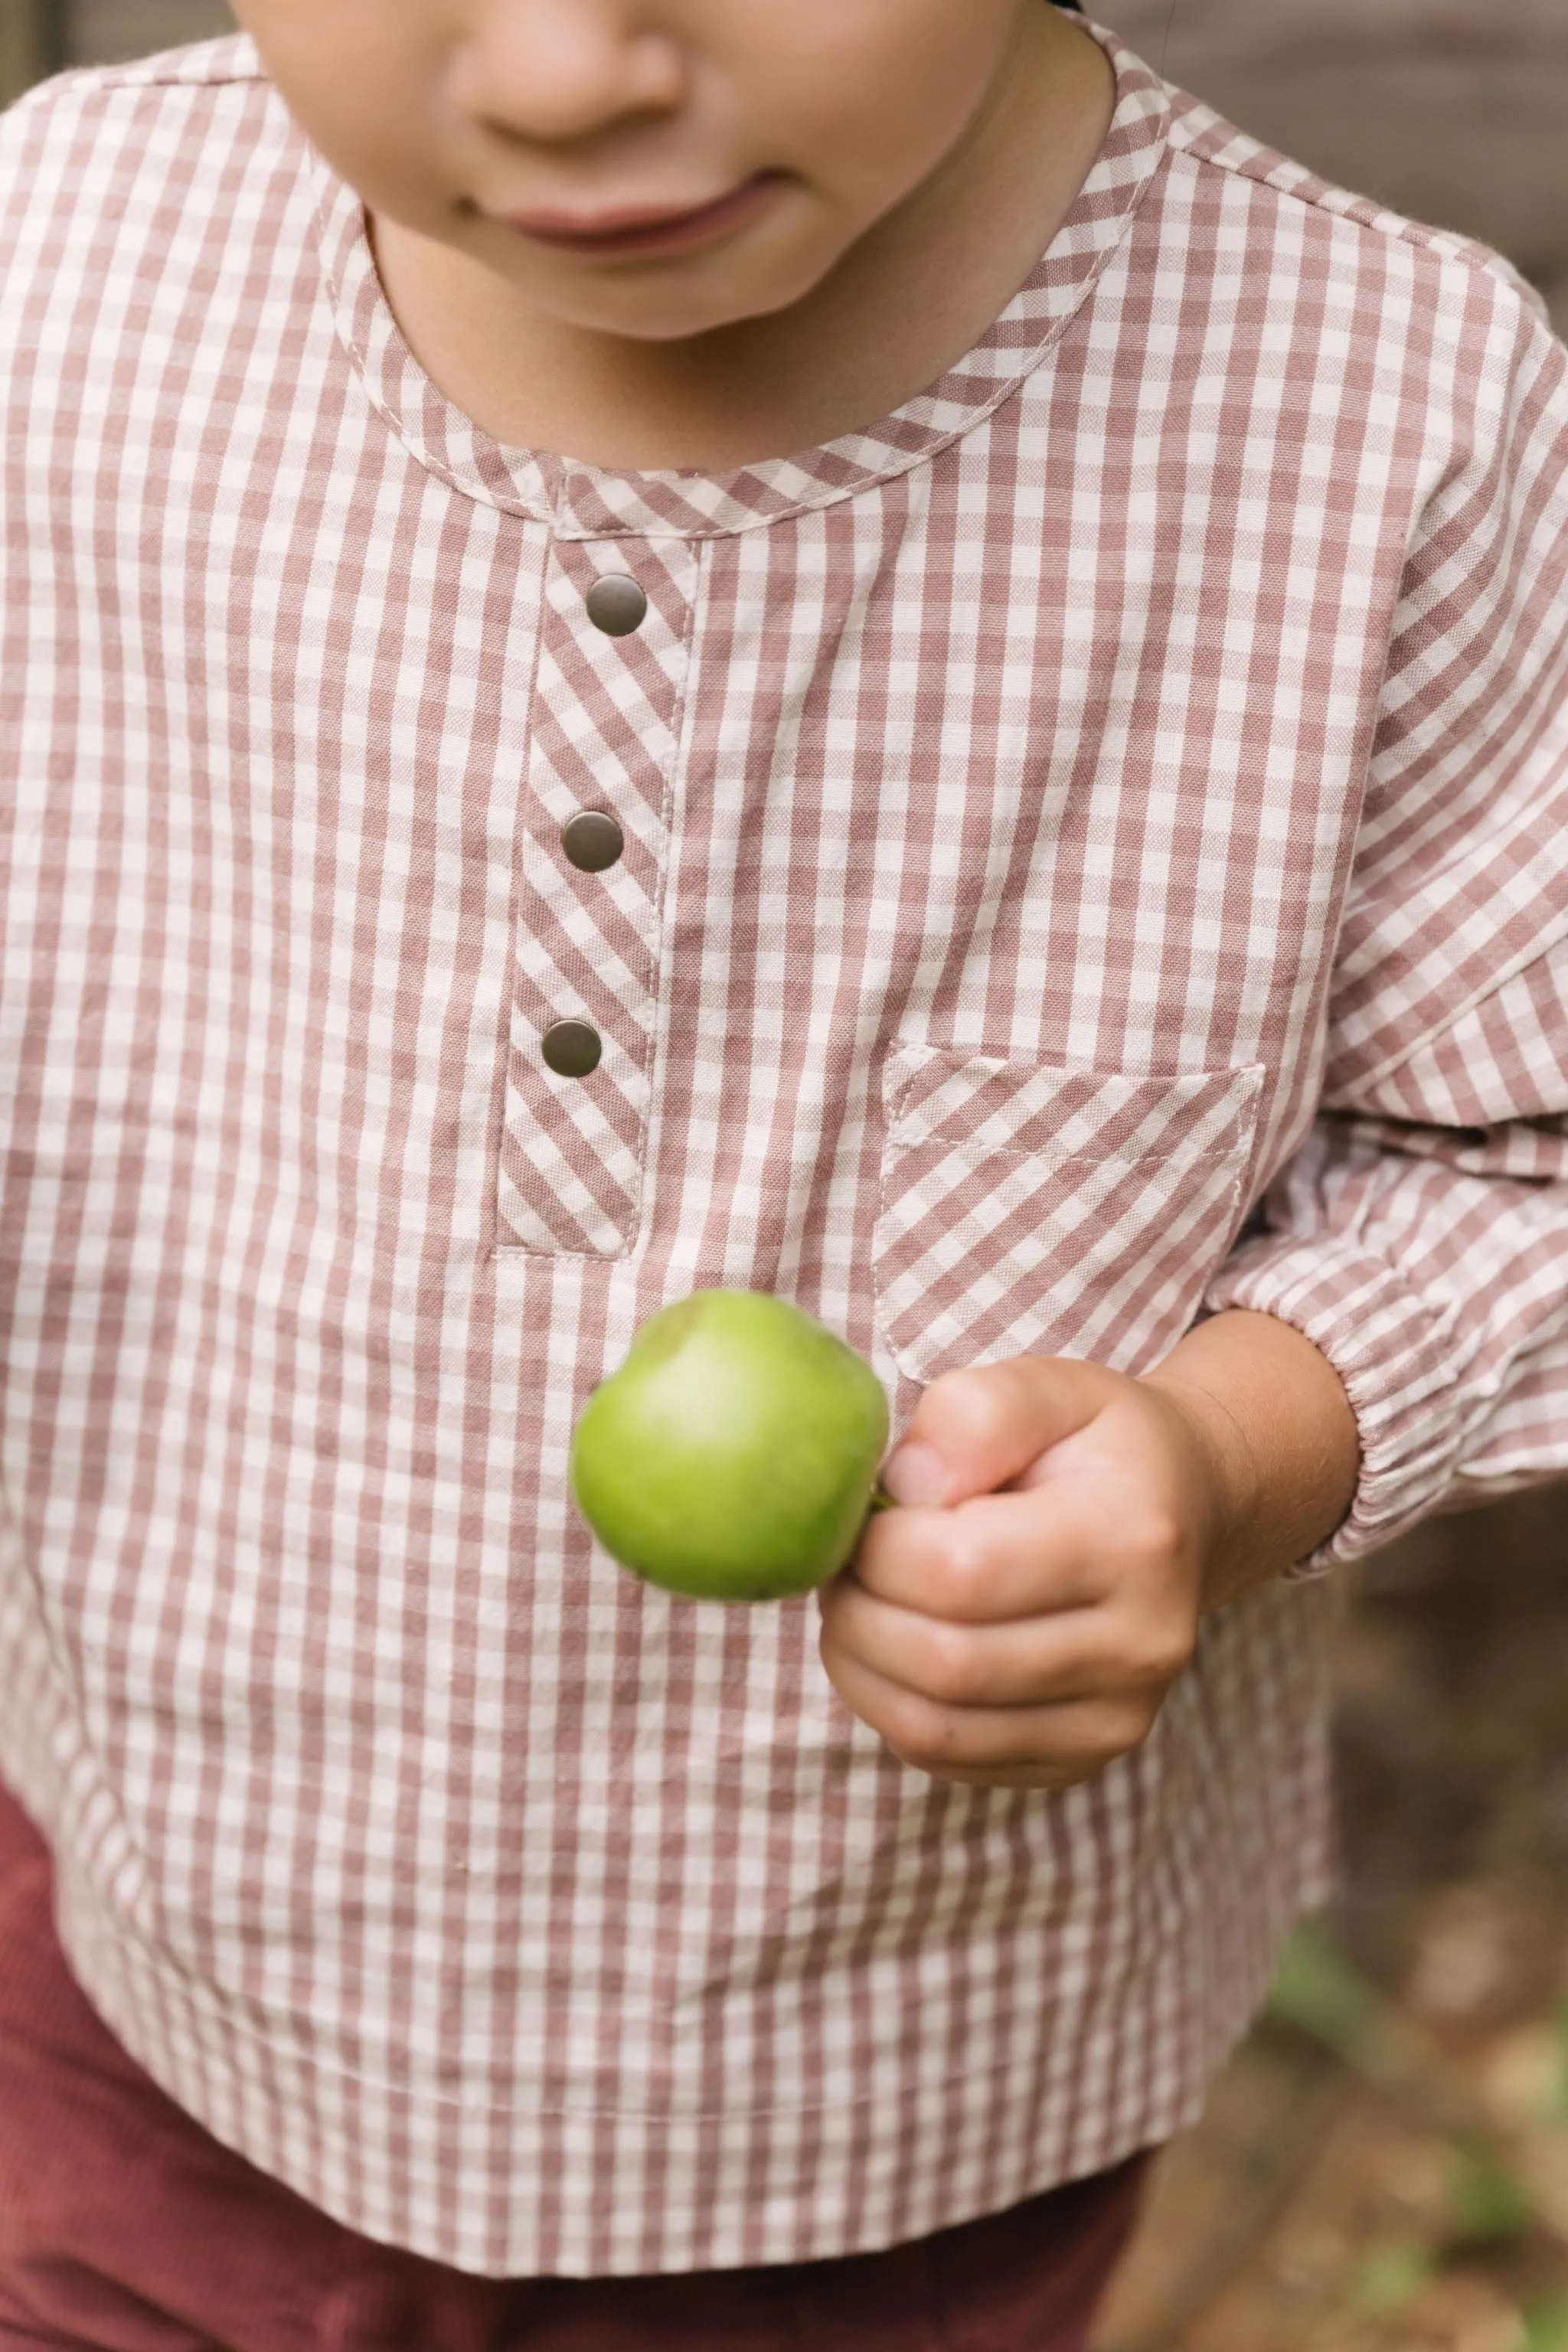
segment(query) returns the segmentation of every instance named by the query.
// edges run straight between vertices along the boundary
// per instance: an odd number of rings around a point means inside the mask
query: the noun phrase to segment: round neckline
[[[581,539],[628,537],[713,538],[760,527],[832,504],[927,462],[992,415],[1037,366],[1079,310],[1127,233],[1166,151],[1172,110],[1168,87],[1112,33],[1083,20],[1110,59],[1117,97],[1105,142],[1065,221],[1023,286],[970,352],[930,386],[872,426],[802,452],[719,473],[620,470],[500,443],[440,393],[404,341],[379,280],[363,201],[319,157],[312,155],[321,265],[338,333],[377,413],[416,461],[468,498],[547,523],[558,536]]]

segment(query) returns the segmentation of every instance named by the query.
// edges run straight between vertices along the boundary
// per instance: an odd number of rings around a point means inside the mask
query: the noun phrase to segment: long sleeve
[[[1324,1085],[1317,1124],[1265,1194],[1261,1223],[1210,1286],[1206,1306],[1272,1311],[1310,1337],[1338,1369],[1358,1418],[1363,1464],[1352,1513],[1304,1569],[1320,1570],[1373,1549],[1427,1515],[1568,1473],[1568,359],[1523,298],[1500,294],[1492,362],[1467,389],[1410,552],[1328,1016]]]

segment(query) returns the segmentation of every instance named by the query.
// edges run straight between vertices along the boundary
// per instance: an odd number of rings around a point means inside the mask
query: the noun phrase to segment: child
[[[0,1921],[0,2341],[134,2347],[469,2346],[1080,2347],[1152,2151],[1191,2119],[1325,1874],[1324,1638],[1335,1570],[1421,1517],[1568,1468],[1568,364],[1505,265],[1320,183],[1171,89],[1111,37],[1027,0],[245,0],[246,37],[47,86],[3,127],[6,373],[4,1474],[2,1770],[25,1806]],[[725,1612],[643,1589],[592,1549],[564,1481],[575,1414],[656,1306],[715,1283],[796,1298],[874,1360],[903,1433],[856,1565],[816,1603]]]

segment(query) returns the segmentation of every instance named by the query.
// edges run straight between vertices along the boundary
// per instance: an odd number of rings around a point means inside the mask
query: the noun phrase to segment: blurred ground
[[[1568,1502],[1555,1490],[1427,1528],[1368,1565],[1346,1614],[1340,1647],[1339,1777],[1344,1889],[1323,1928],[1302,1938],[1282,1979],[1275,2007],[1220,2082],[1203,2126],[1167,2158],[1142,2236],[1104,2322],[1104,2352],[1568,2352]]]
[[[1104,2352],[1568,2352],[1568,1489],[1434,1525],[1370,1565],[1350,1601],[1341,1643],[1339,1746],[1344,1891],[1329,1919],[1297,1947],[1271,2011],[1219,2084],[1205,2124],[1166,2159],[1143,2232],[1101,2331]],[[1097,0],[1097,9],[1151,60],[1247,127],[1334,178],[1506,249],[1548,294],[1560,327],[1568,328],[1568,0]],[[221,0],[72,0],[68,29],[75,55],[107,58],[205,35],[227,21]]]

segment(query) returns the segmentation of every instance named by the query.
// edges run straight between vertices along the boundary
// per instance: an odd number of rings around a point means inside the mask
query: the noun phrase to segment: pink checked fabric
[[[1303,1574],[1219,1614],[1143,1749],[1067,1796],[951,1790],[900,1767],[837,1701],[816,1662],[812,1604],[727,1612],[644,1590],[593,1549],[564,1482],[574,1418],[649,1310],[703,1284],[779,1290],[872,1355],[900,1419],[942,1368],[1042,1349],[1147,1368],[1206,1307],[1265,1307],[1312,1334],[1347,1381],[1365,1447],[1355,1511],[1311,1570],[1356,1557],[1427,1512],[1568,1470],[1568,359],[1503,264],[1325,186],[1181,96],[1105,35],[1121,85],[1110,141],[1066,226],[980,347],[879,429],[725,477],[613,474],[490,443],[421,375],[382,301],[358,205],[306,149],[242,41],[54,83],[0,128],[5,440],[0,1231],[0,1765],[49,1838],[72,1966],[125,2048],[213,2134],[352,2227],[479,2273],[622,2273],[773,2263],[887,2246],[1105,2168],[1189,2121],[1325,1873],[1324,1580]],[[560,826],[584,805],[615,814],[626,853],[599,875],[565,861]],[[539,1036],[559,1018],[592,1021],[605,1050],[586,1080],[550,1073]],[[641,583],[647,619],[620,639],[592,625],[584,592],[606,572]]]

